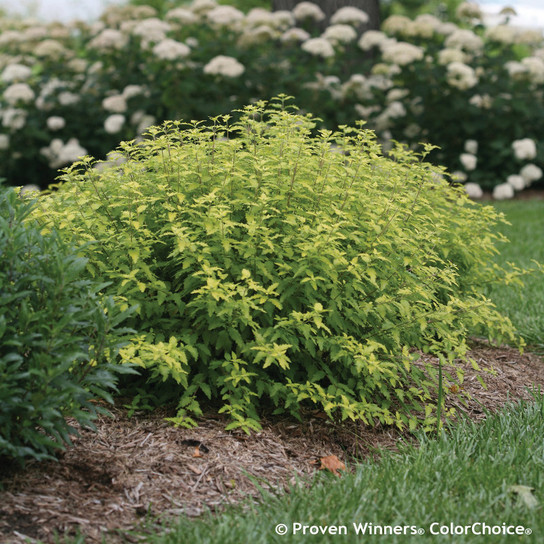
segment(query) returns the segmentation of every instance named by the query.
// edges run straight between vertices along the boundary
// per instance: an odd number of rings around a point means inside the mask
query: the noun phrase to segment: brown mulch
[[[55,541],[55,534],[73,535],[78,531],[86,535],[86,542],[99,543],[105,534],[107,543],[136,542],[138,537],[125,534],[146,519],[159,520],[182,514],[196,517],[209,510],[218,511],[225,505],[259,498],[259,487],[281,491],[300,482],[317,471],[322,457],[334,455],[353,466],[354,459],[376,455],[378,448],[393,448],[400,438],[408,438],[393,428],[366,426],[360,423],[335,424],[317,412],[306,412],[302,422],[284,418],[263,420],[263,431],[248,436],[243,433],[225,431],[226,420],[216,414],[201,418],[197,429],[174,428],[164,421],[165,412],[127,417],[125,409],[117,407],[111,410],[113,417],[99,417],[96,432],[83,429],[79,437],[74,438],[74,445],[59,456],[59,462],[29,462],[24,470],[4,470],[0,495],[0,543],[5,544],[20,543],[37,539],[50,543]],[[466,413],[473,419],[482,419],[487,411],[496,411],[509,400],[530,399],[529,389],[533,384],[544,385],[544,363],[538,355],[526,353],[522,355],[512,347],[495,348],[484,342],[476,342],[470,355],[481,367],[491,368],[494,372],[485,374],[487,389],[482,388],[470,363],[460,364],[466,373],[460,392],[471,396],[468,401],[452,393],[458,386],[452,383],[446,388],[448,405]],[[436,364],[430,357],[424,357],[429,362]]]

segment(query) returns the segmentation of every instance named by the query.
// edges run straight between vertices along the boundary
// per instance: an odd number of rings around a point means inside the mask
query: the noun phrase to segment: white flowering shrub
[[[544,41],[541,31],[515,29],[503,21],[492,27],[483,27],[478,6],[461,3],[453,21],[426,14],[417,16],[393,15],[384,19],[381,30],[369,30],[367,13],[352,7],[341,8],[332,16],[328,27],[323,29],[324,13],[313,2],[299,2],[292,11],[271,12],[259,6],[244,14],[237,6],[220,5],[214,0],[197,0],[179,5],[166,1],[152,3],[162,10],[146,5],[112,6],[105,11],[98,23],[40,24],[33,21],[0,20],[0,175],[14,185],[34,183],[44,186],[54,180],[56,169],[70,164],[82,153],[102,158],[122,140],[138,139],[150,125],[166,120],[197,120],[212,117],[282,93],[295,97],[302,110],[315,112],[330,129],[362,119],[375,131],[384,145],[392,138],[413,147],[424,141],[439,146],[427,159],[447,167],[461,183],[472,183],[487,191],[507,182],[516,192],[542,179],[544,140]]]

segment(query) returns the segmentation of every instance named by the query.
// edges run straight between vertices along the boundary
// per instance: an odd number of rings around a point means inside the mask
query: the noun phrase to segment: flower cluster
[[[294,96],[301,109],[315,112],[331,128],[363,119],[386,147],[392,138],[413,147],[424,141],[439,146],[428,158],[444,166],[474,195],[498,185],[497,198],[522,189],[541,179],[544,143],[544,41],[542,32],[513,28],[506,24],[483,27],[479,7],[469,3],[460,5],[454,22],[427,13],[412,19],[397,14],[384,20],[380,30],[367,30],[368,14],[350,6],[338,9],[323,30],[324,13],[315,2],[299,2],[292,11],[271,12],[259,7],[246,13],[213,0],[197,0],[161,14],[151,6],[111,6],[96,23],[38,24],[34,21],[0,19],[0,175],[13,184],[33,183],[45,186],[56,177],[55,169],[67,164],[76,151],[102,158],[123,139],[141,138],[151,124],[169,119],[205,119],[278,94]]]

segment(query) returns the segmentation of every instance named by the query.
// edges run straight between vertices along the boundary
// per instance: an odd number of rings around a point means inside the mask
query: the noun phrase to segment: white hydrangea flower
[[[469,197],[473,199],[477,199],[482,198],[483,194],[483,191],[478,183],[469,182],[464,185],[465,190]]]
[[[517,29],[515,39],[515,43],[533,45],[541,44],[543,37],[542,30],[530,29]]]
[[[112,134],[116,134],[121,130],[125,123],[126,119],[124,115],[120,114],[112,114],[106,118],[104,124],[104,128],[107,133]]]
[[[25,83],[14,83],[5,89],[3,96],[7,103],[11,105],[15,105],[18,103],[27,103],[32,102],[35,98],[35,93],[29,85]]]
[[[460,170],[456,170],[458,171],[454,171],[451,175],[452,180],[462,183],[466,182],[468,178],[468,175],[464,172]]]
[[[538,181],[542,177],[543,173],[541,169],[537,166],[531,163],[526,165],[520,170],[520,174],[523,178],[527,186],[531,184],[534,181]]]
[[[219,75],[231,78],[237,77],[243,74],[245,70],[245,68],[239,61],[234,58],[229,56],[219,55],[210,60],[203,68],[204,73],[214,75]]]
[[[292,11],[292,12],[296,20],[312,19],[317,22],[321,21],[325,19],[325,15],[321,8],[316,4],[312,2],[304,1],[299,3],[298,3]]]
[[[296,24],[296,20],[291,11],[285,10],[280,10],[273,12],[263,8],[254,8],[250,10],[245,19],[244,24],[250,27],[256,27],[265,25],[278,30],[284,31]]]
[[[521,175],[511,175],[507,177],[507,183],[511,185],[515,190],[520,191],[524,189],[526,184],[525,180],[524,179]]]
[[[191,50],[187,45],[170,38],[166,38],[155,45],[152,50],[154,55],[163,60],[175,60],[183,58],[189,55]]]
[[[476,140],[470,139],[465,141],[464,145],[464,149],[467,153],[476,155],[478,151],[478,143]]]
[[[156,118],[152,115],[148,114],[143,114],[140,118],[137,124],[137,129],[136,127],[137,134],[141,135],[142,134],[150,127],[156,122]]]
[[[288,10],[279,10],[271,13],[272,17],[269,24],[275,28],[279,30],[285,30],[295,25],[296,24],[296,20],[292,12]]]
[[[477,94],[469,98],[469,103],[474,106],[483,109],[489,109],[492,107],[493,101],[492,97],[488,94],[481,95]]]
[[[115,95],[104,98],[102,102],[102,106],[104,110],[116,113],[124,113],[127,109],[127,104],[124,96],[120,94]]]
[[[32,74],[32,70],[28,66],[16,63],[6,66],[2,72],[0,79],[4,82],[9,83],[26,81]]]
[[[386,102],[389,103],[396,101],[402,100],[408,96],[410,92],[408,89],[394,88],[389,91],[386,96]]]
[[[406,110],[404,106],[401,102],[397,101],[393,101],[385,108],[384,113],[390,118],[398,118],[406,116]]]
[[[367,79],[368,88],[371,90],[374,88],[384,91],[394,88],[394,83],[390,76],[394,75],[398,72],[384,72],[382,73],[378,72],[370,75]],[[392,65],[397,68],[399,68],[395,65]]]
[[[100,161],[93,164],[93,168],[100,172],[101,172],[112,167],[117,167],[127,162],[127,157],[121,153],[117,151],[110,151],[106,156],[106,160]]]
[[[517,140],[512,143],[512,147],[514,151],[515,157],[520,160],[531,160],[535,158],[537,154],[536,144],[535,141],[529,138],[525,138],[523,139]]]
[[[392,15],[383,21],[382,26],[383,31],[389,34],[405,34],[407,29],[412,21],[408,17],[400,15]]]
[[[428,22],[421,20],[415,20],[410,22],[410,24],[406,26],[405,34],[412,37],[419,37],[427,39],[431,39],[433,37],[435,30],[435,26]]]
[[[46,124],[48,129],[52,131],[55,131],[60,130],[64,128],[66,124],[66,122],[64,118],[59,116],[52,116],[47,119]]]
[[[457,17],[462,18],[471,19],[475,19],[482,20],[483,14],[479,6],[475,3],[467,2],[463,2],[457,7],[456,12]]]
[[[12,30],[3,30],[0,34],[0,47],[11,46],[16,43],[24,41],[25,37],[23,33],[18,31]]]
[[[501,200],[510,199],[514,197],[514,188],[508,183],[504,183],[497,185],[493,189],[493,193],[492,191],[493,198],[497,200]]]
[[[478,78],[473,68],[461,62],[452,62],[447,67],[447,81],[450,86],[455,87],[461,90],[466,90],[475,86],[478,82]]]
[[[80,145],[78,139],[72,137],[65,145],[61,139],[56,138],[51,141],[49,146],[45,147],[40,150],[41,154],[48,159],[50,168],[55,169],[70,164],[87,154],[87,150]]]
[[[327,39],[320,37],[316,38],[312,38],[306,41],[302,45],[302,49],[307,52],[315,56],[320,56],[324,58],[328,58],[334,56],[335,54],[334,48],[330,42]]]
[[[331,18],[330,22],[333,24],[364,24],[368,22],[369,18],[366,12],[358,8],[350,6],[346,6],[339,9],[335,12]]]
[[[188,7],[195,13],[199,13],[200,14],[205,13],[217,7],[217,3],[216,0],[194,0],[192,4]]]
[[[255,26],[267,25],[272,26],[275,24],[273,14],[268,10],[264,8],[252,8],[248,13],[245,19],[245,23],[249,26]],[[289,12],[293,20],[294,20],[293,15]]]
[[[515,78],[513,79],[523,76],[527,73],[527,69],[521,62],[515,61],[508,61],[504,65],[510,77]]]
[[[9,135],[5,134],[0,134],[0,150],[4,150],[8,149],[10,144],[10,140]]]
[[[404,66],[416,61],[424,59],[424,51],[421,47],[405,42],[397,42],[389,44],[382,48],[383,54],[383,58],[385,61],[393,63],[400,66]]]
[[[361,74],[352,74],[348,80],[342,84],[342,96],[347,97],[353,94],[356,97],[361,100],[368,98],[368,92],[366,80],[365,76]],[[357,108],[357,104],[355,107]],[[362,105],[358,105],[362,107]]]
[[[70,60],[69,60],[67,64],[68,68],[74,72],[78,73],[82,73],[86,72],[88,65],[87,61],[84,59],[78,58],[74,58]]]
[[[152,17],[138,22],[132,29],[132,34],[141,38],[144,45],[154,42],[159,42],[166,38],[166,33],[170,31],[172,28],[170,24],[155,17]]]
[[[242,33],[239,38],[237,43],[240,47],[244,48],[248,48],[256,44],[263,43],[267,42],[277,37],[277,31],[271,27],[267,25],[262,25],[255,28],[251,28]]]
[[[58,94],[58,100],[61,106],[68,106],[73,105],[79,102],[80,100],[80,96],[76,94],[69,91],[64,91]]]
[[[145,86],[133,84],[129,84],[124,88],[122,92],[122,96],[127,100],[128,100],[136,96],[144,95],[149,92]]]
[[[128,37],[123,33],[118,30],[109,28],[103,30],[86,45],[91,49],[94,49],[105,52],[113,50],[121,50],[128,44]]]
[[[26,123],[27,113],[25,110],[18,108],[7,108],[1,112],[2,120],[2,125],[6,128],[13,130],[19,130],[23,128]]]
[[[355,104],[355,109],[358,115],[361,119],[369,119],[372,114],[377,112],[378,110],[379,112],[379,107],[375,106],[364,106],[360,104]]]
[[[475,169],[477,165],[477,157],[474,155],[470,153],[462,153],[460,156],[460,161],[465,169],[466,171],[470,171],[475,170]]]
[[[440,19],[433,15],[429,14],[421,14],[416,17],[415,22],[427,25],[433,28],[433,30],[438,32],[442,27],[443,23]]]
[[[417,137],[421,134],[421,127],[415,123],[409,123],[411,124],[407,125],[403,132],[403,133],[406,138],[413,139]]]
[[[138,20],[128,19],[130,20],[125,20],[121,22],[119,26],[119,30],[124,34],[128,36],[132,34],[135,28],[138,26],[139,22]],[[145,37],[141,37],[142,39],[142,44],[146,46],[149,44],[145,39]],[[165,36],[163,33],[162,35],[164,38]]]
[[[343,24],[335,24],[327,27],[322,35],[322,37],[334,43],[349,43],[353,41],[357,38],[357,33],[353,27],[349,25]]]
[[[467,29],[457,29],[448,36],[445,41],[445,46],[448,48],[456,48],[471,52],[479,52],[483,47],[484,43],[482,39],[472,31]]]
[[[375,47],[381,46],[382,43],[392,40],[386,36],[386,34],[380,31],[376,30],[369,30],[364,32],[358,42],[358,45],[362,50],[367,51]]]
[[[280,38],[282,42],[292,43],[295,42],[303,42],[310,39],[310,34],[303,29],[297,27],[293,27],[285,31]]]
[[[34,184],[27,184],[22,187],[19,193],[20,196],[25,197],[30,197],[34,196],[41,191],[40,187]]]
[[[516,29],[508,25],[503,24],[501,25],[487,27],[485,31],[485,36],[488,40],[497,42],[505,44],[511,44],[515,43],[517,34]]]
[[[459,28],[455,23],[451,22],[440,22],[440,24],[436,27],[436,31],[440,34],[445,35],[443,36],[448,36],[452,34],[458,30]]]
[[[452,48],[446,48],[439,51],[438,56],[438,63],[441,65],[445,65],[449,64],[453,62],[458,62],[465,63],[469,60],[467,54],[460,49]]]
[[[544,83],[544,60],[537,57],[531,56],[529,57],[525,57],[521,62],[522,66],[526,69],[531,79],[535,83],[540,84]]]
[[[171,20],[187,25],[196,23],[198,21],[198,17],[191,11],[187,9],[181,8],[176,8],[169,10],[165,15],[166,20]]]
[[[41,57],[48,57],[56,59],[61,57],[65,55],[67,51],[61,43],[56,40],[51,39],[47,39],[40,42],[33,50],[34,55]]]
[[[226,5],[218,6],[207,12],[206,16],[209,22],[216,25],[221,26],[226,26],[242,21],[245,17],[243,12],[232,6]]]
[[[59,155],[57,159],[59,166],[71,163],[86,155],[88,151],[80,145],[78,139],[74,138],[70,138],[64,146]]]

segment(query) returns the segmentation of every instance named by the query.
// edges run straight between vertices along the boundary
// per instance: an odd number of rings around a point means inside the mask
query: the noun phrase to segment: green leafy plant
[[[134,370],[113,365],[107,360],[115,355],[128,331],[120,328],[119,324],[127,316],[116,308],[111,297],[105,298],[99,293],[103,286],[82,277],[87,261],[68,248],[54,232],[41,236],[39,225],[28,219],[34,204],[22,200],[13,189],[2,189],[0,197],[0,456],[22,461],[29,456],[38,459],[48,458],[65,443],[70,443],[70,433],[74,432],[73,424],[65,418],[73,418],[82,425],[90,426],[97,413],[106,411],[92,401],[96,398],[111,402],[110,392],[115,389],[116,373]]]
[[[145,141],[123,143],[117,153],[124,162],[106,168],[87,157],[63,173],[63,183],[41,201],[37,215],[45,226],[58,229],[71,243],[86,245],[89,274],[111,282],[107,290],[123,306],[139,305],[130,325],[141,333],[121,352],[121,358],[147,369],[151,388],[164,381],[179,383],[178,424],[194,424],[190,414],[200,415],[202,398],[217,399],[232,421],[228,428],[259,429],[258,410],[271,402],[277,410],[298,414],[300,404],[316,405],[330,416],[414,427],[420,419],[429,424],[437,420],[429,403],[437,380],[434,374],[427,376],[414,364],[413,347],[439,355],[445,366],[465,354],[468,332],[483,331],[496,340],[514,339],[512,326],[481,293],[485,283],[516,278],[489,262],[501,237],[492,231],[501,217],[493,208],[472,204],[461,189],[448,185],[445,171],[422,160],[432,147],[428,145],[420,155],[398,145],[384,158],[371,130],[345,126],[334,132],[318,128],[313,117],[292,112],[282,96],[268,106],[263,102],[245,108],[239,121],[230,124],[229,116],[212,119],[212,124],[171,122],[151,129]]]

